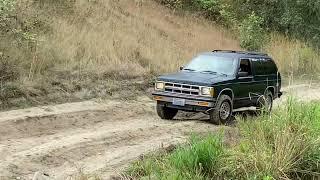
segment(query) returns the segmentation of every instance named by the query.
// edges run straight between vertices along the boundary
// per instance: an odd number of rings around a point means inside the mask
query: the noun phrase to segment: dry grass
[[[95,1],[91,2],[80,0],[75,3],[74,14],[66,18],[55,18],[52,24],[53,35],[44,41],[44,46],[54,52],[60,61],[56,63],[57,68],[66,70],[76,70],[80,73],[91,72],[102,74],[114,74],[118,77],[128,78],[142,76],[151,73],[160,73],[174,71],[181,65],[193,56],[200,51],[206,51],[217,48],[228,49],[239,49],[237,42],[230,37],[224,30],[212,25],[208,25],[206,21],[189,16],[180,17],[172,15],[170,11],[150,1],[146,1],[138,6],[133,1],[123,0],[118,2],[114,1]]]
[[[48,68],[69,73],[80,76],[93,73],[99,76],[125,79],[139,77],[153,73],[163,73],[177,70],[177,68],[191,58],[200,51],[209,51],[213,49],[239,49],[237,41],[232,38],[230,34],[223,29],[207,22],[206,20],[197,18],[190,15],[182,16],[176,16],[169,10],[151,1],[136,1],[126,0],[114,1],[110,0],[106,1],[92,1],[82,0],[69,2],[69,7],[59,1],[59,3],[43,0],[41,0],[38,6],[32,6],[32,0],[21,2],[23,16],[29,16],[40,15],[40,19],[50,28],[50,32],[40,36],[31,58],[25,60],[28,67],[28,73],[27,77],[32,80],[38,75],[42,75]],[[49,16],[43,12],[49,12],[54,15]],[[59,15],[63,7],[63,14]]]
[[[122,89],[122,85],[129,86],[138,79],[146,82],[157,74],[177,71],[179,67],[188,61],[199,52],[217,49],[240,49],[238,41],[229,31],[209,21],[190,14],[176,14],[171,10],[152,1],[140,0],[107,0],[103,1],[93,0],[59,0],[55,1],[47,0],[18,0],[17,15],[16,28],[25,30],[31,34],[23,34],[17,39],[15,35],[5,36],[0,36],[0,51],[2,64],[6,63],[11,71],[5,74],[11,74],[10,82],[5,82],[1,79],[1,90],[0,97],[5,100],[0,105],[13,106],[6,102],[9,98],[20,97],[33,104],[38,104],[46,99],[50,102],[56,99],[62,99],[58,102],[77,100],[85,98],[103,97],[107,94],[112,94],[112,90],[116,81],[126,81],[118,83],[118,89]],[[281,70],[285,75],[298,74],[311,71],[319,71],[318,54],[301,42],[293,41],[278,35],[272,35],[271,42],[266,49],[276,60]],[[36,39],[32,38],[34,32]]]
[[[102,180],[102,179],[99,175],[95,174],[88,174],[84,172],[83,171],[82,169],[78,169],[78,173],[75,174],[66,178],[66,180]]]
[[[101,91],[96,88],[109,89],[110,82],[134,79],[148,79],[158,74],[175,71],[200,51],[209,51],[213,49],[239,49],[238,42],[225,30],[203,19],[187,15],[177,16],[170,10],[152,1],[111,0],[101,1],[92,1],[84,0],[70,1],[62,0],[56,1],[42,0],[38,1],[30,0],[19,0],[17,10],[17,25],[21,24],[21,28],[36,34],[36,39],[31,42],[22,39],[16,40],[14,36],[1,37],[0,52],[4,52],[19,72],[15,77],[14,86],[22,97],[37,104],[43,100],[36,97],[51,94],[49,100],[57,96],[67,100],[76,91],[86,89],[91,95],[83,95],[88,98],[97,97],[103,93],[90,91]],[[8,93],[3,93],[4,100]]]
[[[278,34],[271,34],[270,43],[266,46],[266,50],[270,55],[274,57],[280,70],[284,76],[290,77],[307,76],[311,75],[315,78],[319,78],[320,66],[320,54],[305,43],[298,40],[293,40]]]

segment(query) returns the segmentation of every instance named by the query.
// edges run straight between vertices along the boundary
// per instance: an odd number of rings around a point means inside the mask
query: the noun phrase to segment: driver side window
[[[249,59],[241,59],[240,64],[239,72],[247,74],[245,75],[247,76],[252,76],[252,71],[251,64]]]

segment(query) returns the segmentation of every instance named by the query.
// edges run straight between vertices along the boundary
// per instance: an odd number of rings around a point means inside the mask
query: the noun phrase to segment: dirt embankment
[[[199,52],[214,49],[240,49],[238,41],[234,38],[228,30],[218,26],[207,20],[190,14],[178,15],[171,10],[151,0],[107,0],[103,1],[79,0],[52,1],[48,0],[19,0],[16,9],[5,24],[11,25],[7,31],[2,25],[1,16],[0,41],[0,105],[0,109],[17,108],[88,100],[94,98],[103,98],[117,95],[120,91],[127,90],[121,95],[129,97],[138,94],[140,90],[145,90],[152,81],[154,75],[175,71]],[[143,83],[135,83],[140,80]]]
[[[38,171],[42,171],[46,173],[51,177],[55,179],[65,179],[71,175],[81,170],[91,173],[99,174],[103,179],[107,179],[114,175],[118,175],[127,164],[141,155],[141,154],[174,144],[184,142],[189,136],[191,132],[218,132],[223,128],[229,141],[232,141],[232,134],[235,130],[231,127],[215,126],[207,122],[208,117],[201,114],[188,114],[180,115],[176,121],[168,121],[160,120],[156,115],[154,111],[154,103],[149,97],[141,97],[136,100],[126,101],[108,101],[100,102],[88,101],[77,103],[71,103],[53,106],[39,107],[21,110],[17,110],[0,113],[0,179],[16,179],[14,178],[27,179],[32,178],[33,174]],[[286,88],[301,99],[309,100],[320,99],[320,88],[312,88],[307,85],[300,85]],[[281,104],[281,100],[276,103]],[[287,98],[286,94],[283,99]]]

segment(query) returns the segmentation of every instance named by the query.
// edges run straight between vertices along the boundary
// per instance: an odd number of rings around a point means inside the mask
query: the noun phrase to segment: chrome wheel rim
[[[267,108],[268,112],[270,112],[272,107],[272,97],[271,96],[267,96],[266,100],[266,104],[265,107]]]
[[[223,102],[220,108],[220,118],[224,120],[225,120],[230,116],[231,112],[230,113],[231,109],[230,104],[227,102]]]
[[[265,112],[271,112],[272,106],[273,97],[269,95],[265,95],[259,98],[261,99],[258,99],[259,109],[264,111]]]

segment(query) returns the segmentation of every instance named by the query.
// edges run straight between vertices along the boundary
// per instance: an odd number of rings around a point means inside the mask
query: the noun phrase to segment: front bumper
[[[153,95],[155,100],[159,102],[162,105],[172,108],[189,111],[205,111],[214,107],[216,103],[216,99],[209,97],[195,96],[180,94],[176,93],[164,92],[160,91],[156,91],[151,94]],[[173,100],[174,98],[185,99],[185,106],[178,106],[173,104]]]

